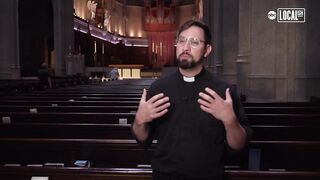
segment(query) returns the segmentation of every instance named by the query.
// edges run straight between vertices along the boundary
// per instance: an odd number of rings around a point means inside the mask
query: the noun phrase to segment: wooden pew
[[[31,106],[27,105],[0,105],[0,111],[3,112],[89,112],[93,113],[98,112],[119,113],[129,113],[136,112],[138,108],[138,106],[91,106],[56,106],[36,105]]]
[[[11,124],[0,124],[0,137],[13,138],[42,138],[75,139],[133,139],[131,131],[131,124],[104,124],[82,123],[76,123],[78,124],[70,123],[13,123]]]
[[[14,96],[14,97],[10,96],[0,97],[0,101],[4,101],[0,104],[6,104],[9,100],[9,104],[13,104],[12,100],[21,102],[18,100],[35,101],[91,101],[132,101],[139,102],[142,93],[118,93],[120,92],[112,93],[100,93],[102,94],[97,93],[93,94],[87,93],[76,94],[72,95],[73,94],[66,94],[64,91],[64,94],[34,94]],[[284,103],[253,103],[256,106],[250,105],[251,103],[246,103],[245,110],[248,114],[308,114],[312,113],[314,114],[320,112],[320,106],[310,103],[286,103],[287,105],[286,107]],[[263,104],[267,105],[269,106],[263,106]],[[279,106],[276,104],[280,104]]]
[[[118,100],[114,101],[110,100],[106,101],[62,101],[64,100],[58,101],[42,101],[18,100],[0,100],[0,105],[38,105],[57,106],[121,106],[137,106],[139,105],[139,101],[120,101]]]
[[[247,116],[249,120],[252,125],[320,125],[320,113],[315,113],[317,114],[247,114]]]
[[[0,97],[0,101],[6,102],[12,100],[44,101],[99,101],[133,101],[137,102],[140,100],[141,94],[133,94],[123,93],[125,94],[117,93],[93,94],[88,94],[90,93],[85,94],[76,94],[75,95],[69,94],[53,94],[49,95],[45,94],[41,95],[37,94],[33,94],[20,96],[10,97]],[[320,106],[296,106],[298,107],[290,106],[273,107],[269,106],[265,107],[261,106],[247,106],[249,107],[244,107],[247,114],[313,114],[320,113]]]
[[[33,177],[47,177],[51,180],[152,180],[151,175],[152,171],[150,169],[136,168],[90,168],[68,167],[0,167],[0,179],[7,180],[29,180]]]
[[[52,85],[54,88],[58,88],[72,86],[83,84],[88,84],[88,77],[82,76],[78,76],[74,75],[76,76],[53,76],[51,77]]]
[[[226,173],[226,179],[229,180],[315,180],[319,179],[320,175],[320,171],[288,171],[284,172],[268,171],[260,171],[232,170],[227,170]]]
[[[120,121],[126,119],[127,123],[132,123],[135,117],[135,113],[95,113],[73,112],[40,112],[36,113],[24,112],[0,112],[0,117],[2,117],[2,122],[7,124],[10,123],[93,123],[112,124],[116,124]]]
[[[24,166],[28,164],[43,164],[47,162],[56,163],[62,163],[66,166],[73,166],[75,161],[80,159],[90,161],[92,167],[128,167],[132,168],[136,167],[140,164],[144,165],[146,164],[150,164],[156,144],[155,141],[148,150],[145,149],[141,146],[137,144],[135,140],[131,139],[72,139],[50,138],[0,138],[0,145],[8,147],[5,149],[1,149],[0,152],[7,155],[4,157],[0,157],[1,164],[12,163],[20,164]],[[239,169],[243,168],[240,159],[229,159],[226,163],[226,167],[236,168]],[[21,153],[21,147],[24,147],[24,151]]]
[[[319,140],[315,141],[250,141],[250,147],[251,151],[254,150],[259,153],[254,155],[258,155],[260,157],[250,157],[251,155],[249,153],[249,158],[258,158],[260,164],[259,170],[270,170],[268,169],[284,170],[288,171],[293,170],[301,170],[316,171],[320,172],[320,168],[318,160],[320,159],[320,141]]]
[[[45,91],[37,91],[33,93],[44,94],[49,94],[47,95],[54,94],[65,94],[63,93],[70,94],[85,94],[89,93],[98,94],[110,94],[114,93],[121,94],[132,93],[137,94],[142,93],[143,89],[144,88],[149,89],[147,88],[142,86],[142,87],[129,88],[127,87],[116,87],[105,89],[85,89],[81,90],[77,89],[66,89],[62,88],[56,89],[49,89]],[[28,93],[21,93],[21,95],[26,95],[30,93]],[[75,87],[80,87],[78,86],[77,86]]]
[[[30,180],[32,176],[49,177],[49,180],[105,180],[151,180],[152,169],[142,168],[90,168],[68,167],[6,167],[0,166],[0,179],[11,180]],[[308,180],[318,180],[320,176],[320,172],[304,171],[274,172],[270,171],[249,171],[225,170],[226,180],[299,180],[303,179]]]
[[[2,157],[0,162],[5,163],[34,164],[43,164],[46,162],[60,162],[65,164],[65,166],[72,166],[74,161],[80,159],[89,160],[93,167],[137,167],[138,164],[150,164],[151,158],[156,142],[146,151],[133,140],[129,139],[68,139],[46,138],[0,138],[0,145],[7,148],[1,149],[1,153],[7,155]],[[251,141],[249,145],[250,149],[258,149],[260,152],[259,159],[259,170],[267,170],[271,169],[284,170],[298,170],[319,171],[318,160],[320,157],[320,141]],[[240,162],[235,159],[227,159],[226,165],[233,166],[240,166],[240,169],[246,169],[242,164],[246,162]],[[25,148],[21,152],[21,147]]]
[[[259,107],[257,106],[264,107],[309,107],[320,106],[320,103],[307,102],[307,101],[305,102],[243,102],[243,106],[248,107]]]
[[[11,163],[20,164],[24,166],[28,164],[62,163],[67,167],[74,166],[74,162],[77,160],[89,160],[92,167],[117,167],[136,168],[138,164],[149,164],[154,150],[154,144],[149,150],[145,150],[137,144],[135,140],[119,139],[68,139],[46,138],[0,138],[0,145],[7,148],[0,149],[1,154],[6,154],[6,156],[0,156],[0,160],[1,164],[6,164]],[[21,148],[21,147],[23,147],[23,152]]]
[[[44,119],[43,122],[25,122],[6,124],[0,124],[0,137],[5,137],[34,138],[38,137],[43,138],[65,138],[108,139],[129,139],[133,138],[131,132],[131,124],[109,124],[101,123],[97,124],[93,123],[72,123],[68,122],[62,123],[57,123],[47,122]],[[252,140],[277,141],[315,141],[320,140],[320,126],[285,126],[263,125],[254,125],[250,127],[254,130]]]
[[[314,161],[310,163],[305,161],[312,159],[313,161],[319,157],[315,154],[318,154],[319,150],[318,143],[308,142],[287,141],[277,142],[275,147],[275,142],[269,142],[259,142],[260,146],[253,146],[258,143],[253,141],[250,145],[250,149],[251,148],[261,149],[261,169],[284,169],[288,170],[293,169],[300,168],[301,171],[301,165],[306,165],[312,167],[302,167],[308,170],[316,170],[317,166],[316,166]],[[99,145],[101,148],[101,150],[94,151],[92,154],[89,149],[80,149],[69,147],[73,153],[67,153],[68,157],[75,157],[75,154],[81,154],[85,151],[87,156],[80,156],[82,157],[86,157],[93,154],[98,155],[104,154],[105,152],[113,154],[112,158],[118,157],[119,154],[115,155],[115,151],[109,151],[110,146],[106,148],[104,145]],[[111,166],[116,165],[122,166],[124,164],[120,163],[121,159],[117,158],[113,160],[107,164]],[[95,165],[102,166],[108,166],[98,161],[93,161]],[[49,148],[51,152],[54,148],[51,146],[46,144],[41,145]],[[81,146],[87,147],[91,146],[86,144],[82,142],[78,146],[83,147]],[[300,159],[296,161],[294,160],[296,156],[298,157],[302,156],[307,158]],[[49,154],[41,155],[41,152],[33,156],[40,155],[42,157],[47,157]],[[129,152],[125,151],[120,151],[124,154],[130,154],[132,148],[128,148],[131,150]],[[133,167],[137,164],[126,164],[127,167]],[[287,149],[299,149],[296,151],[289,151],[289,154]],[[24,145],[19,145],[15,144],[15,146],[20,147],[27,147]],[[70,145],[70,141],[67,143],[62,143],[62,147],[59,148],[64,148],[63,144],[67,144]],[[110,161],[110,156],[103,161]],[[73,161],[69,159],[68,162],[72,165]],[[310,146],[312,148],[307,148],[307,152],[305,145]],[[279,157],[283,157],[285,155],[286,159],[285,157],[278,161]],[[29,151],[35,151],[32,147]],[[49,151],[48,149],[42,150],[45,152]],[[137,154],[131,154],[131,156],[137,156]],[[39,142],[36,142],[37,145],[38,149]],[[117,151],[119,151],[119,147],[116,147]],[[55,152],[51,155],[59,154]],[[15,152],[15,151],[11,149],[10,152]],[[279,153],[280,151],[280,155],[273,155]],[[306,154],[308,155],[307,157],[302,154]],[[29,154],[26,156],[33,157]],[[15,155],[15,157],[19,157],[19,155]],[[6,147],[11,147],[6,144]],[[19,154],[18,150],[16,154]],[[287,162],[289,158],[290,162]],[[274,160],[277,160],[275,164]],[[63,152],[66,153],[65,149]],[[27,143],[30,145],[30,142]],[[62,151],[60,154],[63,154]],[[56,143],[61,145],[60,143]],[[127,161],[127,159],[123,161]],[[95,158],[100,159],[101,158]]]
[[[299,107],[299,106],[296,107],[292,106],[288,106],[276,107],[268,106],[264,107],[260,106],[255,107],[251,106],[247,106],[249,107],[244,107],[247,114],[311,114],[320,113],[320,106],[303,106]]]
[[[254,134],[253,132],[252,140],[256,140],[275,141],[286,141],[290,140],[295,141],[315,141],[320,140],[320,126],[310,125],[251,125],[251,129],[252,127]]]
[[[83,85],[70,87],[64,88],[52,89],[48,89],[45,91],[35,91],[31,93],[42,94],[60,94],[67,93],[71,94],[90,93],[100,94],[107,93],[141,93],[144,88],[148,90],[149,86],[141,85],[116,85],[108,84],[100,85],[95,85],[89,84],[91,85]]]
[[[257,127],[253,127],[254,132],[253,140],[249,147],[251,152],[251,150],[259,151],[259,154],[257,158],[259,162],[259,169],[269,167],[269,169],[284,169],[293,166],[289,166],[285,163],[286,159],[282,159],[280,163],[269,163],[273,166],[264,165],[266,160],[272,159],[272,155],[280,152],[286,155],[290,154],[290,160],[294,160],[296,156],[298,157],[302,156],[307,157],[302,154],[306,152],[309,156],[310,152],[314,155],[314,151],[310,147],[310,142],[316,142],[320,139],[317,133],[320,128],[315,126],[313,129],[303,129],[306,127],[289,127],[278,126],[274,127],[267,127],[265,134]],[[0,125],[0,136],[8,138],[35,138],[82,139],[129,139],[133,139],[130,129],[130,125],[104,124],[82,124],[60,123],[20,123],[16,124],[4,124]],[[236,168],[245,169],[249,166],[247,162],[252,153],[248,154],[247,150],[236,154],[228,154],[225,161],[229,163],[228,167]],[[277,166],[273,167],[274,164],[278,165],[281,164],[285,164],[281,168]],[[254,142],[258,142],[263,145],[256,146]],[[300,149],[297,151],[293,151],[290,149]],[[279,157],[283,157],[283,154],[280,154]],[[313,161],[312,166],[316,166]],[[271,134],[271,136],[267,136],[266,134]],[[307,139],[309,143],[305,143]],[[301,165],[305,163],[297,163]]]
[[[0,97],[0,101],[7,100],[18,100],[37,101],[139,101],[140,99],[140,97],[76,97],[72,96],[66,97],[59,97],[53,96],[39,97],[35,96],[35,97],[28,96],[24,97],[15,96],[13,97]]]
[[[44,122],[40,120],[46,119],[46,122],[66,122],[93,123],[110,123],[109,120],[116,120],[115,122],[120,118],[127,118],[129,124],[133,121],[135,114],[134,112],[130,113],[104,113],[96,112],[98,113],[76,112],[40,112],[36,113],[24,112],[0,112],[0,117],[9,117],[14,122]],[[249,121],[253,125],[314,125],[320,125],[320,114],[248,114]]]
[[[53,96],[58,97],[141,97],[142,94],[139,92],[140,93],[135,93],[129,92],[131,93],[123,92],[111,92],[113,93],[108,92],[104,92],[94,93],[90,92],[84,93],[85,92],[77,93],[64,92],[59,93],[53,92],[49,93],[48,92],[44,93],[36,93],[20,94],[14,97],[18,97],[39,97],[49,97]],[[13,96],[7,96],[7,98],[11,98]]]
[[[36,105],[36,104],[32,106],[27,104],[25,105],[20,105],[20,103],[16,103],[19,105],[0,105],[0,111],[3,112],[28,112],[31,108],[35,108],[39,110],[39,112],[78,112],[78,111],[83,112],[109,112],[108,109],[113,110],[115,111],[109,111],[112,112],[124,112],[137,110],[138,106],[128,106],[122,105],[116,106],[118,105],[111,106],[113,105],[105,106],[101,105],[101,106],[96,105],[92,106],[85,105],[83,106],[68,106],[64,105],[60,106],[52,106],[53,102],[50,106],[42,105],[40,102],[40,105]],[[304,116],[304,114],[311,114],[317,115],[315,114],[320,114],[320,108],[314,107],[315,108],[299,107],[292,108],[290,107],[284,107],[283,109],[279,110],[275,110],[277,112],[270,112],[274,110],[267,108],[264,112],[265,107],[260,107],[259,109],[258,107],[258,112],[254,110],[256,113],[250,112],[252,113],[248,112],[246,113],[250,116],[254,116],[260,114],[262,114],[268,116],[275,114],[275,115],[284,114],[285,117],[287,113],[288,114],[297,114],[301,116]],[[120,101],[120,105],[121,103],[123,101]],[[119,109],[119,111],[116,110]]]
[[[40,83],[38,79],[0,79],[0,96],[11,95],[17,94],[18,93],[22,93],[31,92],[36,89],[38,88],[39,84]]]
[[[147,82],[148,83],[140,82],[136,81],[136,85],[133,80],[132,82],[126,81],[121,81],[113,82],[115,81],[108,83],[99,83],[95,84],[83,85],[71,87],[60,88],[56,90],[49,90],[52,91],[58,91],[56,92],[63,91],[78,91],[76,92],[85,91],[101,91],[118,89],[127,90],[140,90],[140,93],[143,88],[149,89],[151,83]]]
[[[82,139],[129,139],[133,138],[130,129],[130,125],[104,124],[82,124],[60,123],[20,123],[16,124],[4,124],[0,125],[0,136],[10,138],[55,138]],[[266,127],[265,132],[261,132],[260,128],[265,128],[265,127],[255,126],[253,127],[254,133],[253,140],[249,148],[259,150],[259,161],[264,161],[265,157],[266,152],[269,153],[270,148],[274,151],[278,152],[279,151],[283,153],[290,152],[285,149],[293,145],[293,148],[298,148],[294,145],[298,145],[299,152],[295,151],[291,152],[291,159],[294,159],[294,154],[301,155],[304,151],[308,152],[310,151],[310,142],[315,142],[320,140],[319,135],[316,134],[319,132],[319,127],[304,127],[289,126],[289,127],[282,126]],[[234,167],[238,166],[243,168],[247,166],[246,162],[248,157],[245,153],[234,155],[230,153],[227,162],[242,162],[239,164],[230,164]],[[258,142],[264,146],[262,148],[253,145]],[[274,146],[274,147],[270,146],[264,147],[268,143]],[[272,156],[272,153],[268,154],[268,156]],[[277,149],[276,147],[282,145]],[[309,143],[303,143],[308,141]],[[278,155],[281,157],[284,155]]]

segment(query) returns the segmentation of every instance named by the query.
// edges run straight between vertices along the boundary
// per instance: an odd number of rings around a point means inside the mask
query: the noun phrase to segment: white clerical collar
[[[186,82],[194,82],[195,81],[195,77],[189,77],[183,76],[183,80]]]

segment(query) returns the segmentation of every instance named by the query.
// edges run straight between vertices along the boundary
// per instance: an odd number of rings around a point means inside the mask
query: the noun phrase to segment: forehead
[[[195,37],[201,39],[205,38],[204,37],[204,32],[200,27],[194,26],[192,26],[187,29],[183,31],[179,34],[179,36],[190,37]]]

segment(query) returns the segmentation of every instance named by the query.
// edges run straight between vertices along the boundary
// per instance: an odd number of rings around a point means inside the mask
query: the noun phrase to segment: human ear
[[[204,57],[207,57],[209,55],[213,48],[212,45],[208,44],[206,46],[205,52],[206,51],[204,55]]]

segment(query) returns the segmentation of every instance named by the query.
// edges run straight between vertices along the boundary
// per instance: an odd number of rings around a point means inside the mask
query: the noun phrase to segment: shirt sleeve
[[[139,144],[145,148],[146,149],[148,149],[152,143],[154,139],[155,129],[155,120],[152,120],[154,121],[148,123],[147,125],[149,129],[147,130],[149,131],[147,139],[144,141],[139,141],[138,139],[133,132],[132,127],[131,128],[133,136]],[[154,89],[152,85],[151,86],[147,92],[147,96],[146,100],[148,100],[153,96],[155,95],[155,91],[152,89]]]
[[[240,98],[238,94],[236,85],[232,85],[230,88],[230,93],[232,98],[234,111],[240,124],[244,129],[246,132],[246,140],[247,144],[248,144],[252,136],[253,131],[252,130],[250,127],[250,123],[247,117],[241,101],[240,102]]]

